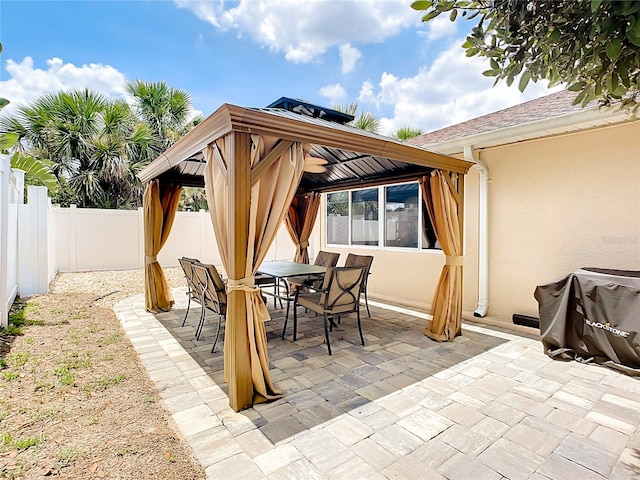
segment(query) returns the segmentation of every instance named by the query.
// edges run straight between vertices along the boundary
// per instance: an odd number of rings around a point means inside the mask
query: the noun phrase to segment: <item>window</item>
[[[414,249],[439,249],[431,223],[422,199],[417,182],[357,190],[347,191],[327,194],[327,245],[354,245]]]
[[[345,245],[349,245],[349,192],[343,191],[344,192],[331,193],[327,195],[327,244]]]
[[[378,196],[378,188],[374,189],[360,190],[351,192],[351,245],[379,245]]]
[[[418,218],[419,214],[418,205],[418,183],[408,184],[385,187],[385,246],[418,248],[418,229],[419,225]]]

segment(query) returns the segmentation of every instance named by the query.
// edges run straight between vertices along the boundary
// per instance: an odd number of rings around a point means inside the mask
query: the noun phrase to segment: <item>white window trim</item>
[[[436,248],[423,248],[423,227],[424,217],[423,213],[424,203],[421,190],[417,181],[381,185],[376,187],[366,187],[347,190],[348,194],[348,243],[344,244],[338,244],[328,243],[327,239],[329,234],[328,227],[324,237],[324,242],[327,247],[341,248],[351,247],[364,250],[381,251],[379,250],[412,253],[442,254],[442,249]],[[385,234],[384,230],[387,218],[385,188],[393,186],[407,185],[410,184],[418,184],[418,247],[408,247],[388,246],[384,245],[385,239]],[[357,191],[370,190],[372,189],[378,189],[378,209],[379,213],[378,218],[378,245],[355,245],[351,243],[352,235],[352,192]],[[328,225],[327,216],[328,194],[324,194],[324,205],[323,213],[325,225]],[[382,213],[379,212],[382,204]]]

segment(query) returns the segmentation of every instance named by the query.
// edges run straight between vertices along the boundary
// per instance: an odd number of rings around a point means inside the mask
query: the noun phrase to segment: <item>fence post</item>
[[[58,233],[59,229],[58,224],[59,218],[60,206],[58,205],[53,206],[49,205],[47,212],[47,216],[48,222],[47,221],[48,232],[47,237],[48,259],[49,259],[47,276],[48,282],[51,282],[55,277],[59,270],[58,253]]]

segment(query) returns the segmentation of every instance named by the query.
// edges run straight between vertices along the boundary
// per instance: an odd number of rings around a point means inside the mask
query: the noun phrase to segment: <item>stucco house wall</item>
[[[513,312],[537,317],[537,303],[533,297],[535,287],[585,266],[617,269],[640,270],[640,120],[630,123],[548,138],[534,140],[483,150],[479,155],[490,171],[489,246],[489,316],[510,321]],[[467,239],[475,233],[470,230]]]

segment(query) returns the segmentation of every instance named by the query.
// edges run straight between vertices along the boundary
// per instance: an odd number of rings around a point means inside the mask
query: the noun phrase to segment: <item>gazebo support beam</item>
[[[251,155],[250,134],[236,132],[232,134],[232,160],[228,166],[229,201],[227,214],[228,222],[229,267],[228,278],[236,280],[244,278],[246,261],[250,202],[251,198],[251,167],[250,163]],[[232,290],[229,295],[225,337],[225,374],[228,385],[230,406],[236,412],[253,405],[253,391],[247,323],[247,311],[244,292],[240,290]]]

